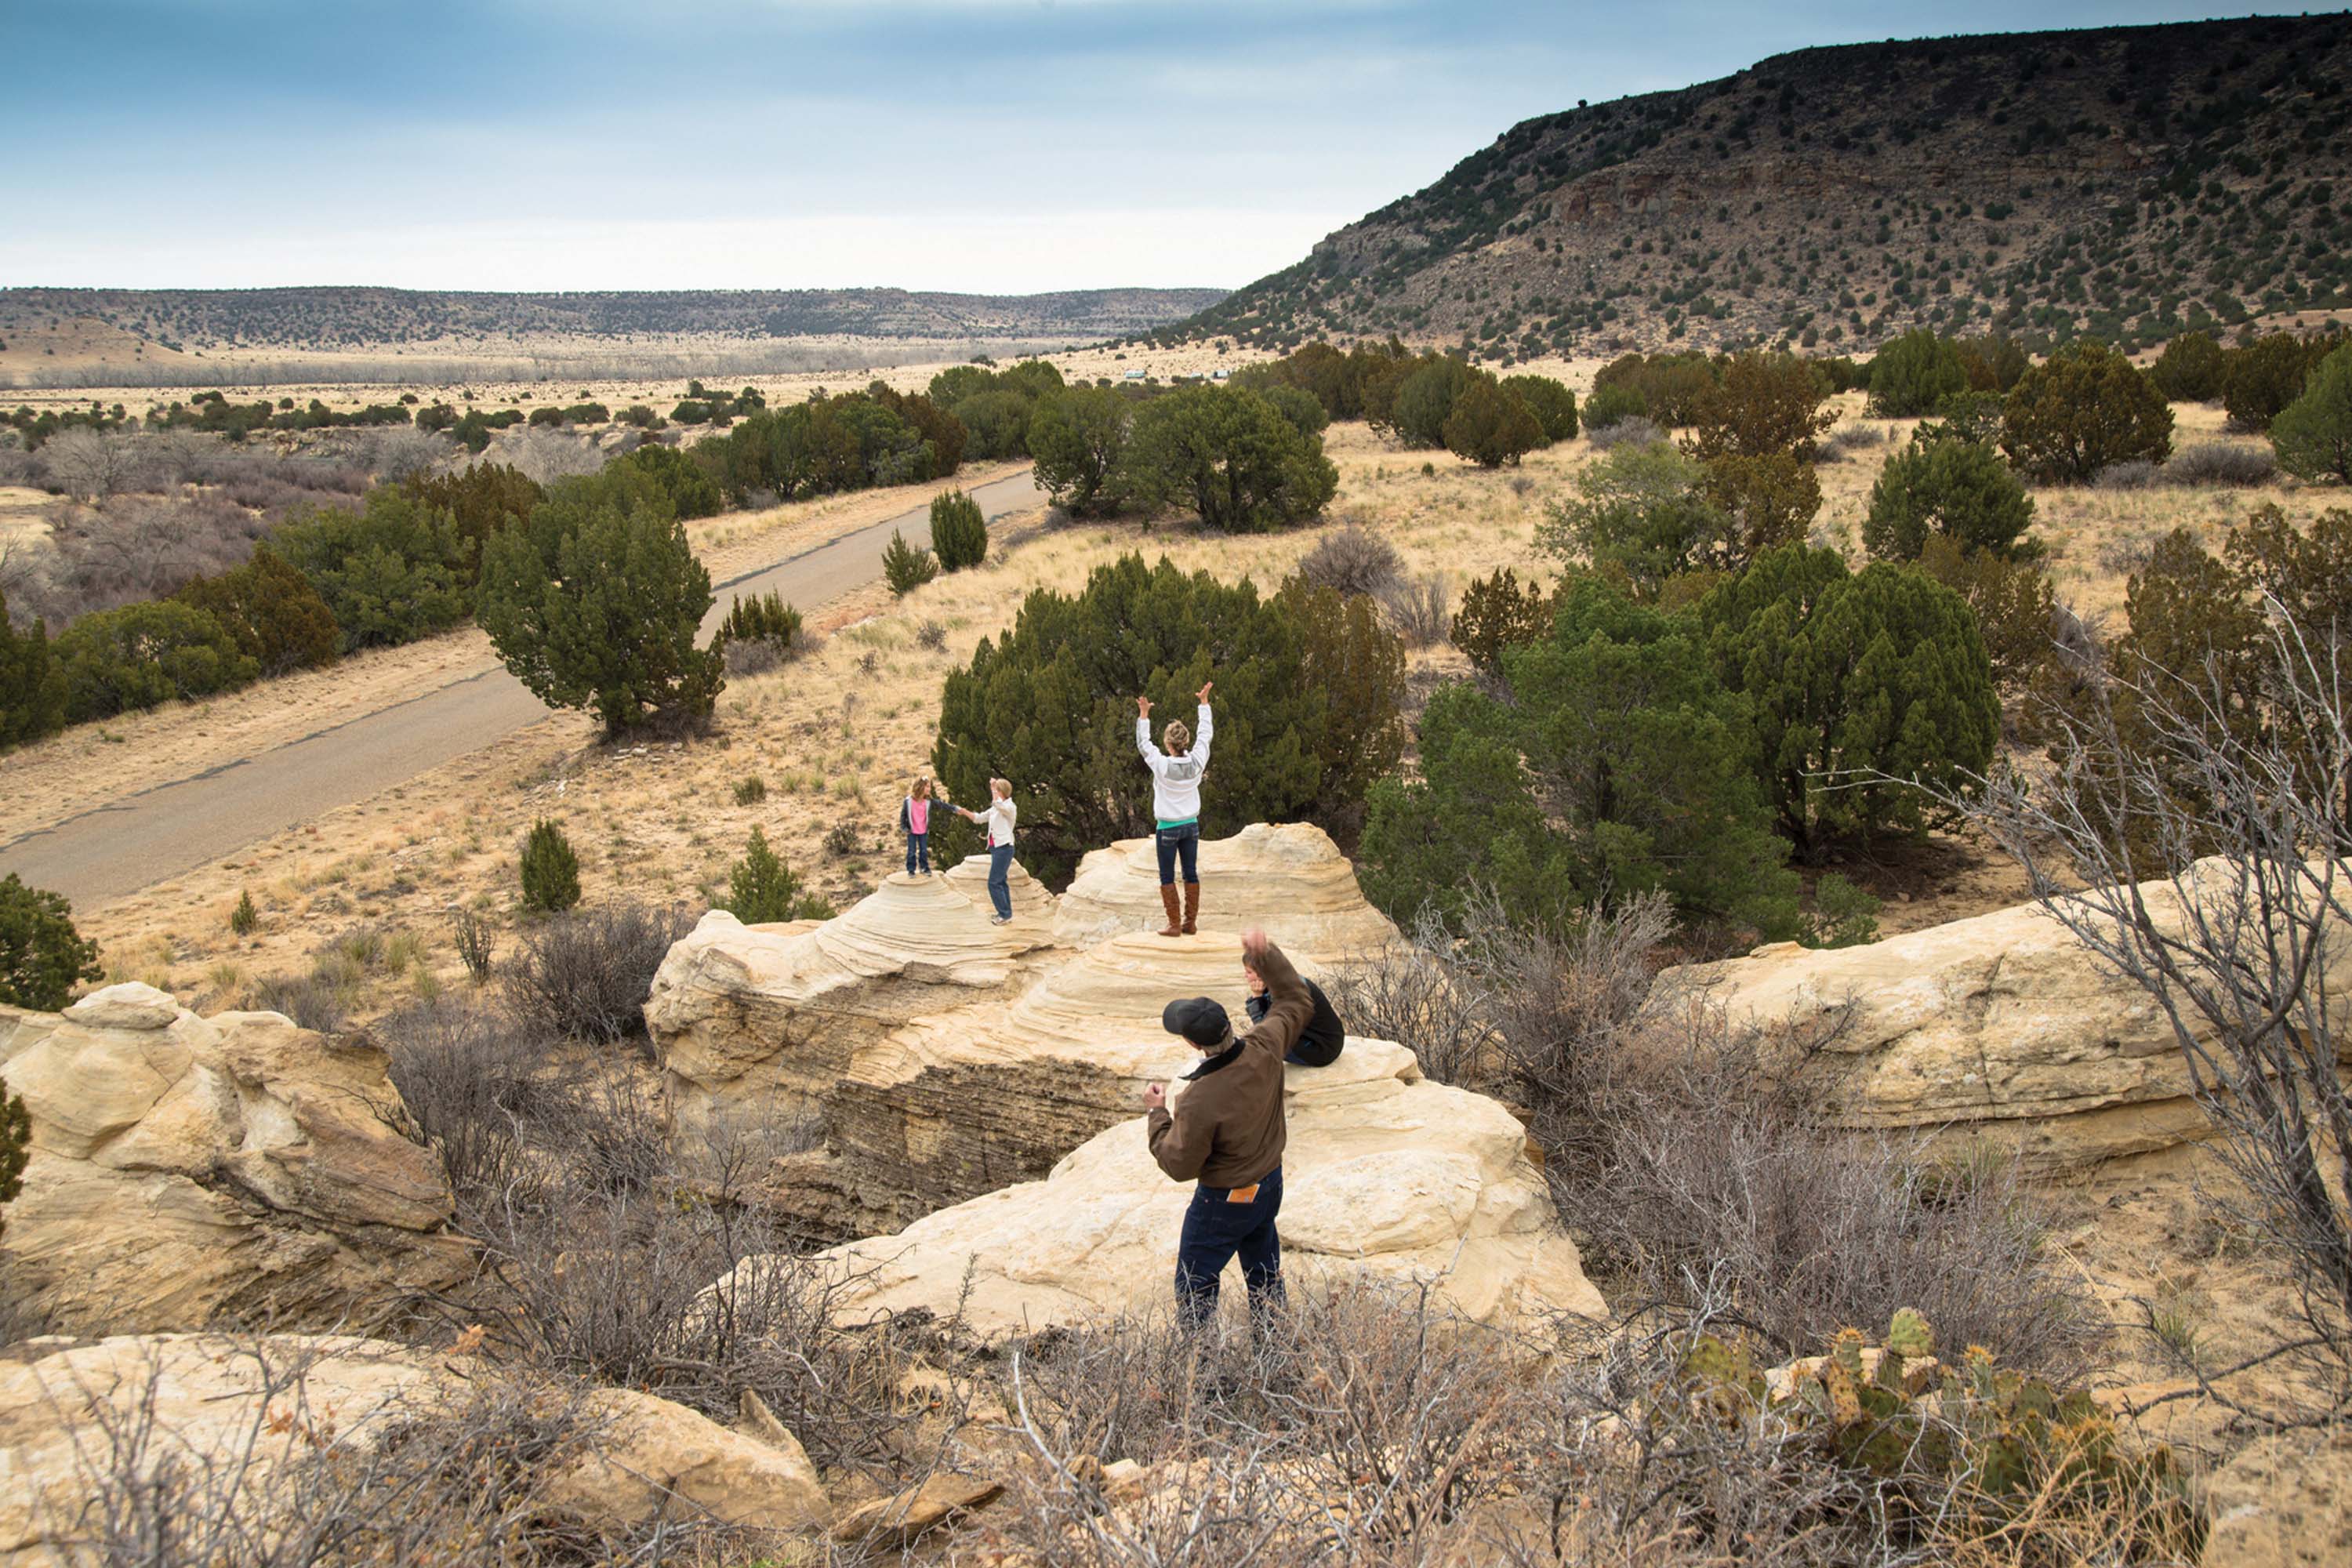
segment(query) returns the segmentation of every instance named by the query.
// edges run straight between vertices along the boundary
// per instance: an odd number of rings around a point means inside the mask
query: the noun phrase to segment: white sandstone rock
[[[1518,1321],[1561,1310],[1600,1316],[1606,1310],[1557,1218],[1518,1121],[1496,1101],[1423,1079],[1410,1052],[1386,1042],[1355,1039],[1333,1067],[1288,1068],[1282,1231],[1286,1280],[1297,1290],[1350,1279],[1403,1284],[1433,1280],[1442,1304],[1480,1321]],[[961,1308],[967,1327],[987,1340],[1164,1305],[1171,1299],[1176,1240],[1193,1186],[1171,1181],[1150,1158],[1142,1118],[1132,1115],[1076,1148],[1045,1177],[984,1194],[919,1220],[898,1234],[851,1243],[824,1254],[844,1271],[840,1310],[846,1319],[924,1308],[946,1318]],[[713,1289],[722,1292],[763,1266],[755,1258]],[[1240,1296],[1237,1268],[1227,1279],[1228,1295]]]
[[[1363,899],[1351,865],[1322,830],[1309,824],[1253,824],[1229,838],[1202,841],[1197,860],[1202,893],[1198,922],[1201,931],[1235,934],[1258,925],[1294,959],[1331,961],[1380,950],[1398,939],[1395,926]],[[1066,947],[1085,948],[1119,932],[1158,929],[1164,920],[1153,839],[1124,840],[1086,855],[1053,917],[1055,937]]]
[[[1936,1131],[1948,1135],[1993,1137],[2037,1170],[2084,1170],[2113,1158],[2158,1152],[2206,1134],[2210,1125],[2189,1095],[2189,1077],[2171,1026],[2153,997],[2095,958],[2055,921],[2030,903],[1846,949],[1816,951],[1781,942],[1739,959],[1665,971],[1660,980],[1662,997],[1695,993],[1726,1010],[1732,1023],[1823,1047],[1805,1074],[1834,1123],[1862,1129]],[[2331,993],[2352,995],[2352,933],[2340,933],[2329,959]],[[2167,883],[2146,885],[2149,907],[2159,920],[2176,919],[2177,900]],[[2192,876],[2218,874],[2218,862],[2202,862]]]
[[[1148,840],[1089,856],[1076,886],[1058,902],[1016,870],[1011,925],[990,924],[983,860],[968,859],[940,878],[890,877],[880,889],[836,919],[796,933],[748,928],[716,911],[670,952],[646,1009],[675,1131],[688,1144],[815,1127],[823,1147],[785,1160],[774,1196],[797,1219],[840,1237],[892,1230],[947,1205],[1045,1174],[1062,1155],[1132,1113],[1144,1083],[1189,1066],[1192,1053],[1159,1024],[1165,1004],[1181,995],[1214,995],[1242,1023],[1246,992],[1236,931],[1260,921],[1305,971],[1395,940],[1395,928],[1363,900],[1347,861],[1319,828],[1254,826],[1203,847],[1203,860],[1233,903],[1198,936],[1166,939]]]
[[[0,1294],[53,1327],[79,1332],[199,1328],[230,1313],[260,1312],[289,1324],[366,1321],[394,1308],[404,1290],[442,1289],[468,1268],[471,1247],[448,1230],[453,1203],[438,1156],[403,1134],[406,1116],[380,1052],[363,1044],[330,1041],[273,1013],[232,1013],[204,1020],[148,986],[120,985],[94,994],[60,1016],[0,1007],[0,1079],[25,1100],[32,1119],[32,1154],[0,1239]]]
[[[254,1500],[267,1499],[268,1479],[293,1453],[308,1453],[316,1440],[366,1453],[400,1424],[444,1411],[469,1386],[497,1373],[482,1363],[352,1336],[121,1335],[93,1342],[29,1341],[0,1365],[0,1563],[15,1568],[81,1561],[76,1521],[93,1493],[95,1469],[117,1462],[110,1432],[137,1432],[152,1416],[152,1432],[129,1460],[134,1472],[150,1480],[166,1464],[229,1475],[248,1453],[243,1481]],[[545,1504],[593,1524],[614,1526],[702,1519],[751,1528],[794,1531],[824,1525],[833,1511],[812,1465],[797,1442],[779,1426],[763,1441],[721,1426],[682,1406],[635,1391],[598,1389],[585,1394],[578,1413],[590,1437],[558,1470],[539,1478]]]

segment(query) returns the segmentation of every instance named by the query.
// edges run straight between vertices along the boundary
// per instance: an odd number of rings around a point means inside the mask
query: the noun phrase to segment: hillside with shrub
[[[1304,260],[1233,293],[1161,339],[1227,338],[1280,348],[1325,334],[1454,344],[1502,361],[1662,345],[1869,348],[1916,327],[2063,340],[2084,332],[2129,348],[2153,346],[2188,328],[2233,325],[2252,316],[2352,307],[2352,20],[2338,15],[1883,43],[1794,51],[1714,82],[1575,108],[1520,123],[1431,184],[1326,237]]]

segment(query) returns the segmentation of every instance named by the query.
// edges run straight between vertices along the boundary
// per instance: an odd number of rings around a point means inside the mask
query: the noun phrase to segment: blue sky
[[[1535,4],[1521,0],[0,0],[0,95],[14,152],[0,168],[0,284],[216,287],[331,282],[489,289],[904,286],[1000,292],[1128,285],[1234,287],[1295,259],[1324,234],[1429,181],[1520,119],[1574,104],[1704,81],[1791,47],[1885,37],[2186,19],[2258,8],[2087,0],[1895,5],[1854,0],[1660,0]]]

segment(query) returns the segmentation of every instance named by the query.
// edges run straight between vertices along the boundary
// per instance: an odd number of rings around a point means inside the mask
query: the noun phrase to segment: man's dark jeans
[[[1184,883],[1198,882],[1197,858],[1200,837],[1199,824],[1195,822],[1157,829],[1155,837],[1160,879],[1162,886],[1173,886],[1180,859]]]
[[[1280,1247],[1276,1223],[1282,1199],[1282,1173],[1279,1166],[1260,1182],[1251,1201],[1236,1203],[1230,1190],[1200,1184],[1187,1211],[1181,1236],[1176,1277],[1179,1318],[1189,1327],[1202,1327],[1214,1319],[1220,1294],[1220,1277],[1226,1264],[1239,1254],[1254,1317],[1261,1318],[1284,1305],[1285,1296],[1280,1269]]]

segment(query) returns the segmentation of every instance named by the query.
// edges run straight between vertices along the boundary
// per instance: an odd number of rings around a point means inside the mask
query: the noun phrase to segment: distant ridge
[[[899,338],[1097,340],[1149,331],[1199,311],[1223,297],[1223,290],[1120,289],[1009,296],[909,291],[897,289],[530,292],[412,290],[367,287],[319,287],[210,290],[0,288],[0,341],[53,321],[86,317],[168,350],[347,351],[565,336],[621,342],[709,336],[757,341],[819,335]]]
[[[1283,347],[1312,336],[1386,337],[1463,346],[1488,358],[1790,341],[1822,352],[1867,347],[1914,326],[2056,339],[2083,331],[2144,345],[2188,326],[2352,305],[2352,18],[2338,15],[1894,42],[1785,53],[1721,80],[1566,110],[1520,123],[1429,186],[1327,237],[1300,262],[1241,289],[1159,339],[1227,338]]]

